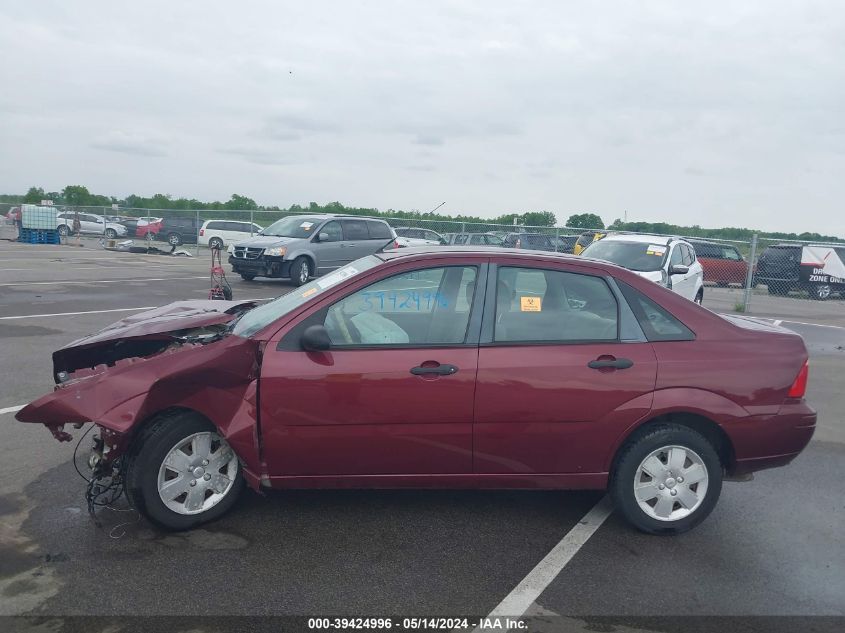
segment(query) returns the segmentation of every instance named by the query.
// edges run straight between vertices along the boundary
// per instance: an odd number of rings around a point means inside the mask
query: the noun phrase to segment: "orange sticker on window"
[[[317,288],[311,288],[302,293],[301,298],[306,298],[316,293],[317,292]]]
[[[526,312],[540,312],[542,309],[542,302],[541,297],[524,297],[526,296],[520,298],[521,311]]]

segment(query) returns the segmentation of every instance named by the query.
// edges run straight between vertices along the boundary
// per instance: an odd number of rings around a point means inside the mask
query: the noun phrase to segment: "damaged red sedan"
[[[261,306],[243,302],[182,302],[129,318],[54,352],[55,390],[17,413],[18,421],[45,424],[58,440],[70,439],[64,425],[96,424],[91,480],[124,488],[132,504],[154,522],[168,529],[189,529],[229,511],[245,483],[253,488],[397,487],[607,489],[623,516],[640,531],[675,534],[694,527],[710,513],[720,494],[723,478],[742,478],[753,471],[787,464],[807,445],[815,429],[816,413],[804,400],[809,358],[802,339],[794,333],[748,318],[719,316],[646,279],[608,263],[545,252],[443,247],[393,251],[363,258]]]

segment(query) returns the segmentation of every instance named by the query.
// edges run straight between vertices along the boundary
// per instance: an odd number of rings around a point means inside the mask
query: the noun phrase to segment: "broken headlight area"
[[[114,505],[125,495],[125,465],[127,461],[123,459],[124,443],[122,437],[108,429],[92,424],[80,439],[74,451],[73,461],[78,474],[87,482],[85,496],[89,514],[99,528],[102,525],[97,515],[97,510],[101,508],[123,511],[127,508],[118,508]],[[90,452],[86,461],[88,469],[87,473],[79,468],[77,454],[82,443],[92,430],[97,430],[91,438]],[[73,425],[78,428],[82,425]]]

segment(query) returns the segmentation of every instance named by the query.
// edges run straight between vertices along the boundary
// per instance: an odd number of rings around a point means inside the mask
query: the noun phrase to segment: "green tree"
[[[258,209],[257,203],[252,199],[248,197],[236,194],[232,194],[231,199],[224,204],[225,209],[240,210],[254,210]]]
[[[538,212],[529,212],[523,213],[521,217],[522,223],[528,226],[553,227],[557,224],[557,219],[554,213],[547,211],[540,211]]]
[[[566,226],[572,228],[595,229],[604,229],[605,226],[600,216],[593,213],[572,214],[567,221]]]
[[[65,204],[72,206],[85,206],[91,204],[91,194],[85,186],[77,185],[67,185],[62,191],[61,197],[64,199]]]
[[[46,199],[45,193],[43,188],[30,187],[29,189],[23,198],[22,202],[25,203],[39,204],[42,200]]]

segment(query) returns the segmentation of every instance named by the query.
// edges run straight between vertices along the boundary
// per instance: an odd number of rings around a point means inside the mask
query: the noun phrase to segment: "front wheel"
[[[693,301],[699,305],[703,305],[703,299],[704,291],[702,287],[697,293]]]
[[[126,476],[126,489],[133,506],[153,523],[170,530],[186,530],[220,517],[233,506],[243,486],[243,478],[237,456],[211,423],[201,416],[192,412],[180,412],[170,415],[162,416],[143,431],[137,441],[137,448],[130,453]]]
[[[255,275],[253,274],[241,273],[240,275],[243,280],[248,281],[252,281],[255,279]]]
[[[66,225],[60,225],[57,230],[60,236],[65,237],[69,235],[70,231],[69,227]]]
[[[222,239],[215,237],[210,239],[208,244],[209,248],[214,249],[218,249],[222,250],[224,246]]]
[[[697,432],[687,427],[674,424],[661,424],[648,430],[631,441],[625,446],[613,472],[610,484],[610,492],[616,506],[627,521],[641,531],[653,534],[676,534],[692,529],[707,517],[717,502],[721,490],[723,469],[718,454],[710,442]]]
[[[117,233],[115,229],[110,228],[106,229],[105,234],[106,238],[110,239],[114,239],[117,237]]]
[[[301,286],[307,282],[311,273],[308,259],[304,257],[298,257],[293,262],[290,269],[290,278],[296,286]]]
[[[170,233],[167,237],[168,243],[173,246],[178,246],[182,244],[182,240],[180,235],[176,233]]]

